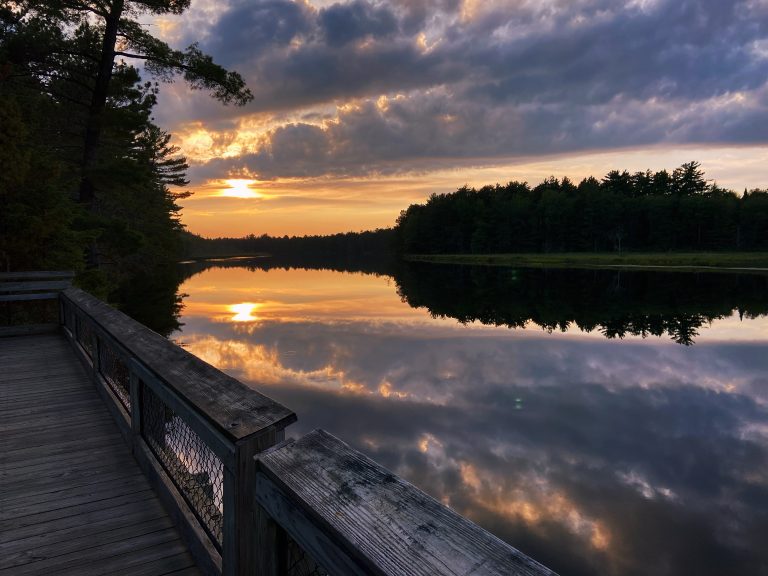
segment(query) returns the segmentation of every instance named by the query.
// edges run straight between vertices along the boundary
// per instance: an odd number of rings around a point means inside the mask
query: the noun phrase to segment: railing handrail
[[[15,280],[32,280],[55,279],[67,279],[71,280],[75,277],[75,273],[72,271],[22,271],[20,272],[0,272],[0,282]]]
[[[121,312],[80,289],[70,288],[62,292],[62,297],[70,301],[120,344],[145,368],[188,402],[211,422],[220,434],[235,443],[254,435],[262,434],[269,429],[282,429],[296,421],[296,414],[279,403],[236,380]]]
[[[557,576],[553,572],[425,493],[324,430],[315,430],[295,441],[285,443],[256,456],[257,472],[254,489],[256,502],[320,565],[331,574],[391,576],[451,576],[470,573],[474,576]],[[266,549],[262,554],[273,554],[278,563],[287,554]],[[272,573],[281,574],[285,568],[278,566]]]
[[[0,273],[0,302],[21,302],[37,300],[50,300],[57,299],[59,292],[70,287],[74,276],[74,272],[62,271],[51,271],[49,272],[6,272]]]

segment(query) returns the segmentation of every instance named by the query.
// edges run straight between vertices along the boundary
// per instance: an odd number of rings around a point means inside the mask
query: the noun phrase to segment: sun
[[[231,320],[235,322],[252,322],[260,319],[252,313],[261,305],[254,303],[241,303],[228,306],[229,311],[235,313]]]
[[[264,197],[250,186],[256,183],[256,180],[246,179],[228,179],[223,181],[228,185],[228,188],[224,188],[221,190],[219,195],[223,197],[242,198],[259,198]]]

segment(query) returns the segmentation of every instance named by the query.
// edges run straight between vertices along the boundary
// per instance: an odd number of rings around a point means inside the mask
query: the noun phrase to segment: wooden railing
[[[57,300],[61,291],[71,286],[74,273],[66,271],[39,271],[35,272],[10,272],[0,273],[0,305],[3,309],[0,313],[0,336],[7,336],[48,332],[57,330],[59,326],[56,310],[46,318],[36,318],[32,322],[22,316],[24,322],[16,322],[14,317],[19,315],[14,307],[20,308],[25,305],[34,305]]]
[[[321,429],[294,441],[284,441],[284,428],[296,420],[295,413],[223,373],[80,289],[68,288],[60,294],[61,318],[65,333],[96,384],[143,469],[168,508],[204,572],[212,574],[273,576],[350,575],[549,575],[553,573]]]
[[[207,573],[250,574],[256,564],[252,543],[254,530],[251,486],[255,483],[254,455],[284,439],[284,428],[297,419],[293,412],[218,370],[118,311],[79,289],[71,288],[61,293],[62,316],[65,332],[111,410],[142,468],[180,527],[198,562]]]

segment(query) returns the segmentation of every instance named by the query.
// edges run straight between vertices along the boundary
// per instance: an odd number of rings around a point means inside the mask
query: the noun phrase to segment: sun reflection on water
[[[234,313],[234,316],[232,316],[231,321],[236,322],[251,322],[256,321],[260,318],[254,315],[254,311],[260,307],[261,304],[245,302],[247,303],[242,303],[231,305],[228,308],[230,312]]]

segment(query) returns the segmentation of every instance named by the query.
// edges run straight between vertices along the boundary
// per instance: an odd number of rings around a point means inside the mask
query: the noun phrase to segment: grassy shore
[[[524,267],[583,268],[616,268],[661,270],[678,269],[689,271],[719,269],[724,270],[761,272],[768,273],[768,252],[711,252],[679,253],[547,253],[465,255],[407,255],[406,260],[439,263]]]

